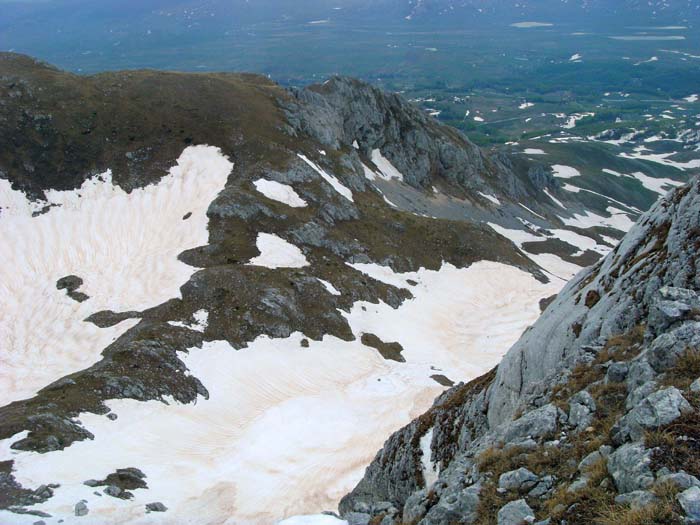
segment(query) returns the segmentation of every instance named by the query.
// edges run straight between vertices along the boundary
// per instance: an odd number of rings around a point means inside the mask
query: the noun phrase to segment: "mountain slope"
[[[361,477],[363,468],[387,436],[417,416],[457,378],[473,378],[492,368],[540,312],[540,301],[558,292],[569,276],[606,254],[631,220],[627,212],[590,209],[577,194],[563,192],[553,175],[524,158],[480,149],[455,130],[442,126],[401,98],[344,77],[302,90],[285,90],[259,75],[127,71],[88,76],[71,75],[18,54],[0,54],[0,284],[0,347],[0,519],[16,523],[81,521],[85,514],[104,524],[177,521],[261,523],[332,507]]]
[[[15,523],[80,519],[85,504],[92,520],[120,523],[156,519],[144,505],[159,503],[168,508],[163,520],[198,518],[215,524],[232,516],[244,523],[262,523],[335,505],[384,438],[422,410],[457,375],[475,376],[492,365],[538,313],[538,301],[561,287],[503,236],[465,214],[514,223],[529,213],[511,202],[504,212],[468,188],[473,185],[488,195],[515,195],[513,187],[536,197],[538,188],[452,131],[437,124],[399,98],[343,78],[308,92],[288,92],[258,76],[223,74],[191,75],[137,70],[79,78],[19,55],[0,55],[1,87],[0,225],[2,242],[2,345],[0,429],[2,519]],[[347,120],[343,96],[358,97],[354,111],[372,115],[373,129],[345,125],[332,143],[321,136],[312,118],[319,104],[334,123]],[[489,331],[489,350],[461,359],[482,336],[490,311],[507,308],[511,319],[508,326]],[[364,436],[359,421],[375,420],[373,436]],[[422,140],[420,162],[404,158]],[[444,163],[449,157],[461,162],[469,177]],[[252,445],[267,435],[264,455]],[[186,477],[189,484],[174,486],[170,480]]]
[[[507,523],[550,519],[541,523],[604,523],[627,519],[632,523],[681,523],[685,513],[691,522],[699,518],[695,502],[700,472],[691,457],[697,452],[700,327],[698,316],[700,280],[697,255],[700,238],[700,182],[697,178],[688,185],[671,192],[643,216],[610,255],[572,280],[532,327],[525,332],[496,369],[471,383],[458,385],[438,398],[431,409],[388,440],[355,489],[341,501],[341,512],[356,521],[360,515],[380,516],[375,522],[404,524]]]

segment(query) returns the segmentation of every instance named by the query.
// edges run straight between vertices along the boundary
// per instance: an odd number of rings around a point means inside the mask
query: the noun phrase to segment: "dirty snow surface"
[[[37,390],[69,374],[87,367],[98,361],[102,350],[138,321],[131,318],[110,328],[99,328],[83,319],[104,309],[121,312],[151,308],[169,299],[180,297],[179,289],[196,270],[176,258],[183,251],[206,244],[208,240],[206,209],[224,186],[233,165],[215,147],[195,146],[186,149],[168,175],[155,184],[127,193],[112,183],[110,171],[91,178],[75,191],[47,191],[47,203],[31,203],[21,192],[13,190],[7,180],[0,180],[0,346],[0,406],[32,396]],[[57,280],[73,274],[84,281],[78,291],[90,297],[79,303],[57,288]],[[33,217],[32,212],[52,204],[46,213]]]
[[[15,477],[26,488],[60,482],[53,498],[32,508],[53,515],[44,522],[119,524],[197,523],[202,524],[270,525],[291,517],[283,524],[343,524],[320,511],[336,509],[339,499],[359,481],[365,468],[388,435],[427,409],[444,388],[430,376],[440,373],[456,381],[470,379],[491,369],[519,336],[539,315],[538,300],[557,292],[562,283],[543,284],[517,268],[493,262],[478,262],[462,270],[445,263],[438,271],[424,270],[401,274],[375,264],[352,264],[356,269],[376,279],[411,291],[413,297],[395,309],[383,303],[357,302],[345,315],[356,339],[348,342],[329,336],[309,342],[300,332],[279,340],[262,335],[238,352],[226,341],[211,341],[180,355],[192,375],[200,379],[211,395],[189,405],[122,399],[106,401],[117,420],[85,412],[78,417],[95,438],[74,444],[63,451],[41,454],[9,450],[9,445],[22,435],[0,442],[0,461],[14,459]],[[132,500],[94,495],[95,489],[82,484],[87,478],[101,479],[118,468],[136,467],[145,473],[149,489],[136,489]],[[384,341],[401,343],[405,364],[384,359],[378,351],[360,343],[362,333],[373,333]],[[0,512],[0,523],[32,524],[37,517]],[[84,499],[89,510],[87,518],[74,517],[74,505]],[[162,501],[168,511],[145,514],[144,505]],[[207,322],[203,312],[185,324],[193,328]],[[263,236],[264,244],[275,246],[279,241]],[[230,166],[220,159],[222,176]],[[86,279],[88,293],[94,290]]]

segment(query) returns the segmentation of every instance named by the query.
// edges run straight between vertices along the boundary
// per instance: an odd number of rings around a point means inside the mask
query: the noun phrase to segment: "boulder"
[[[672,330],[661,334],[652,342],[647,353],[647,357],[651,366],[658,372],[662,372],[674,366],[679,356],[686,351],[687,348],[695,348],[700,347],[700,322],[686,322]]]
[[[640,509],[656,502],[658,498],[651,492],[643,490],[635,491],[618,495],[615,499],[615,503],[621,505],[628,505],[633,509]]]
[[[168,510],[166,506],[163,503],[159,502],[154,502],[152,503],[146,504],[146,511],[149,512],[164,512]]]
[[[498,486],[499,488],[507,490],[524,491],[532,489],[538,482],[539,478],[529,470],[521,467],[515,470],[504,473],[499,477]]]
[[[596,404],[592,396],[587,391],[583,390],[572,396],[569,402],[570,406],[568,423],[579,430],[587,428],[592,423],[593,417],[593,413],[597,409]]]
[[[690,386],[690,390],[693,392],[700,392],[700,378],[697,378]]]
[[[89,512],[89,510],[86,504],[86,500],[82,500],[76,504],[74,508],[74,512],[76,517],[81,517],[86,516]]]
[[[520,441],[530,438],[539,438],[552,433],[556,431],[561,412],[557,407],[552,404],[548,404],[537,409],[531,411],[516,420],[506,424],[501,434],[502,440],[506,442]]]
[[[479,503],[479,495],[481,491],[481,485],[477,484],[461,490],[449,490],[441,495],[440,501],[430,509],[425,517],[420,521],[421,525],[442,525],[448,523],[452,523],[463,522],[470,523],[476,520]],[[404,523],[411,523],[405,515],[404,516]]]
[[[695,523],[700,522],[700,488],[696,487],[692,487],[677,495],[677,500],[691,523]]]
[[[498,511],[497,518],[498,525],[521,525],[533,523],[535,519],[534,511],[530,508],[524,498],[519,500],[513,501],[505,505]]]
[[[622,494],[639,490],[645,490],[652,486],[654,482],[654,475],[650,468],[651,458],[651,451],[647,449],[640,443],[630,443],[622,446],[610,454],[608,461],[608,471],[614,482],[618,492]]]
[[[692,407],[677,388],[672,387],[654,392],[646,397],[616,424],[616,439],[623,440],[629,437],[633,440],[640,440],[644,435],[645,430],[670,424],[682,415],[692,411]]]
[[[694,487],[700,487],[700,480],[694,476],[688,474],[684,472],[680,472],[678,473],[673,473],[660,476],[657,480],[657,484],[667,483],[671,483],[681,490],[685,490]]]
[[[611,363],[607,370],[605,379],[606,383],[619,383],[624,382],[628,374],[629,368],[629,363],[620,362],[622,363]]]

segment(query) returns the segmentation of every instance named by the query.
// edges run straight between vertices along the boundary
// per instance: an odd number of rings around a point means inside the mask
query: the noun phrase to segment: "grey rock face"
[[[700,289],[700,272],[696,271],[696,253],[688,244],[694,242],[688,239],[700,228],[700,182],[696,178],[686,187],[663,198],[642,216],[613,252],[594,267],[584,270],[568,284],[533,327],[525,333],[507,354],[498,368],[496,380],[489,393],[488,421],[492,428],[504,423],[513,415],[524,398],[547,389],[547,384],[565,369],[571,369],[585,353],[585,347],[596,344],[598,339],[629,331],[646,319],[657,301],[664,300],[659,291],[664,287]],[[583,299],[590,290],[604,291],[599,301],[590,308],[585,305]],[[657,252],[650,252],[648,247],[654,243],[662,247]]]
[[[700,378],[697,378],[690,386],[690,390],[693,392],[700,392]]]
[[[637,443],[631,443],[622,446],[613,452],[608,459],[608,471],[614,481],[619,493],[626,493],[638,490],[644,490],[652,486],[654,482],[654,475],[650,468],[651,458],[651,452],[641,444]]]
[[[429,525],[449,525],[442,499],[447,494],[457,494],[466,485],[483,482],[485,474],[472,469],[480,453],[500,443],[506,451],[511,447],[533,448],[566,445],[569,429],[585,427],[600,409],[585,389],[570,398],[568,415],[552,404],[552,386],[566,382],[575,365],[590,365],[614,335],[635,334],[615,344],[634,359],[607,367],[605,382],[627,387],[627,415],[614,429],[616,449],[605,446],[579,462],[580,476],[572,488],[581,488],[590,482],[588,471],[595,463],[607,459],[607,470],[619,494],[649,491],[656,481],[651,466],[651,452],[639,441],[645,429],[670,423],[690,407],[677,388],[659,390],[659,373],[668,369],[689,343],[698,345],[698,322],[682,315],[669,323],[668,311],[643,332],[651,312],[665,301],[692,302],[692,294],[682,290],[700,289],[700,274],[695,246],[700,230],[700,180],[695,179],[691,184],[666,196],[641,218],[615,250],[597,265],[580,273],[563,290],[536,323],[513,346],[495,372],[495,378],[482,386],[478,392],[454,405],[444,419],[430,418],[434,433],[432,455],[441,465],[440,477],[429,496],[420,484],[411,490],[412,472],[420,472],[415,449],[405,445],[418,436],[414,422],[393,436],[368,469],[367,474],[345,503],[372,501],[371,492],[402,505],[404,523],[420,523],[428,514],[436,518]],[[547,495],[547,483],[559,487],[560,480],[542,479],[529,490],[528,497]],[[501,491],[518,484],[515,472],[497,480]],[[527,510],[516,501],[499,513],[499,524],[510,517],[510,509]],[[648,500],[647,494],[635,493],[624,500],[635,505]],[[472,464],[456,468],[457,458],[473,458]],[[600,296],[596,302],[585,300],[592,289]],[[676,482],[682,488],[693,480],[677,477]],[[439,457],[443,443],[450,452]],[[420,420],[426,429],[426,415]],[[526,519],[523,514],[513,519]]]
[[[535,516],[533,511],[524,499],[520,499],[507,504],[500,509],[497,516],[497,521],[498,525],[522,525],[534,522]]]
[[[633,440],[638,440],[642,438],[646,429],[655,428],[671,423],[682,415],[693,410],[690,405],[677,388],[671,387],[651,394],[644,399],[619,421],[618,440],[629,437]]]
[[[403,174],[406,183],[417,188],[426,188],[436,176],[466,188],[473,194],[491,185],[487,179],[499,182],[499,187],[513,198],[556,185],[551,175],[543,172],[521,180],[514,175],[507,161],[496,155],[489,157],[458,131],[444,127],[396,94],[389,94],[354,79],[335,77],[321,86],[290,90],[293,99],[280,100],[280,104],[285,112],[292,134],[309,135],[321,143],[336,149],[343,146],[353,150],[352,145],[357,144],[359,153],[369,159],[373,150],[378,150]]]
[[[498,486],[499,488],[507,490],[523,491],[532,489],[536,485],[539,480],[538,476],[537,476],[526,468],[520,468],[515,470],[504,473],[499,477]]]
[[[691,487],[678,495],[677,500],[691,523],[697,523],[700,519],[700,488],[696,487]]]

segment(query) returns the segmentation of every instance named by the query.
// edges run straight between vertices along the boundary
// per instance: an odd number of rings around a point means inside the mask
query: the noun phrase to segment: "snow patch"
[[[685,183],[667,178],[659,178],[648,176],[641,172],[637,172],[630,174],[623,174],[613,170],[607,169],[602,169],[603,172],[614,176],[626,178],[632,178],[638,180],[646,189],[664,196],[672,187],[678,187],[683,185]]]
[[[493,203],[498,206],[502,205],[501,204],[500,200],[496,197],[492,195],[486,194],[482,192],[478,192],[479,195]]]
[[[342,294],[341,293],[338,289],[334,287],[332,283],[329,282],[319,278],[318,280],[326,289],[330,294],[335,296],[339,296]]]
[[[569,166],[561,165],[553,165],[551,166],[553,173],[553,175],[558,178],[562,178],[567,179],[575,177],[581,176],[580,171],[575,168]]]
[[[299,248],[274,234],[264,233],[259,233],[257,238],[256,245],[261,254],[250,260],[248,265],[257,266],[261,266],[273,269],[280,268],[299,268],[309,266],[309,262]]]
[[[312,161],[302,154],[296,154],[311,167],[341,195],[350,201],[354,203],[353,195],[350,189],[344,185],[335,177],[329,174]]]
[[[274,181],[271,181],[263,179],[259,179],[254,182],[256,189],[266,197],[270,199],[283,203],[294,208],[301,207],[305,207],[308,205],[296,192],[291,186]]]
[[[393,166],[389,160],[384,157],[379,149],[375,149],[372,151],[371,158],[372,162],[376,165],[379,170],[378,176],[385,180],[391,180],[393,179],[403,181],[404,179],[403,175]]]
[[[421,461],[422,463],[422,471],[426,489],[428,489],[437,481],[439,474],[436,464],[432,462],[431,457],[432,455],[431,446],[434,428],[432,427],[419,439],[419,445],[422,455]]]
[[[206,329],[208,325],[208,312],[202,309],[197,311],[193,315],[194,323],[185,323],[178,321],[168,321],[168,325],[169,324],[173,326],[185,328],[198,332],[203,333]]]

